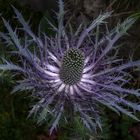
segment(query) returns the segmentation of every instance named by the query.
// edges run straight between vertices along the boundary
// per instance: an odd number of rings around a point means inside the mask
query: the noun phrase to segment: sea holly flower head
[[[127,100],[127,96],[132,95],[139,97],[140,95],[139,90],[125,88],[125,84],[127,84],[132,77],[126,70],[130,68],[140,66],[140,61],[130,61],[126,63],[121,59],[118,58],[117,54],[118,50],[117,43],[118,39],[122,37],[136,20],[135,18],[128,18],[123,22],[110,31],[108,29],[102,34],[99,32],[102,27],[107,25],[106,19],[110,17],[111,12],[107,12],[98,16],[89,26],[82,28],[81,24],[75,32],[68,32],[63,23],[64,9],[63,1],[59,0],[58,27],[56,27],[48,21],[52,28],[56,32],[55,36],[48,37],[46,33],[42,33],[39,31],[38,35],[34,34],[28,24],[24,19],[21,13],[13,7],[17,20],[21,23],[22,27],[13,29],[7,21],[3,19],[4,24],[8,31],[8,33],[0,33],[1,38],[3,39],[8,46],[13,46],[17,49],[10,53],[16,55],[18,62],[16,63],[3,59],[3,64],[0,64],[0,70],[9,70],[15,72],[16,75],[21,73],[23,79],[17,82],[20,83],[13,89],[12,93],[19,91],[30,90],[32,94],[32,97],[38,100],[31,110],[29,115],[36,115],[39,123],[51,121],[50,133],[54,129],[56,129],[61,119],[68,121],[69,117],[64,115],[67,110],[72,110],[73,114],[79,115],[80,119],[87,128],[92,131],[101,126],[100,114],[101,106],[102,105],[106,106],[119,114],[121,112],[137,120],[139,119],[127,108],[140,111],[140,105]],[[20,38],[17,34],[21,30],[26,33],[24,37]],[[52,120],[48,119],[48,116],[51,116]]]

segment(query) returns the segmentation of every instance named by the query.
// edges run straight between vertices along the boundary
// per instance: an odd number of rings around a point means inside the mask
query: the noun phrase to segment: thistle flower
[[[67,33],[63,24],[64,8],[62,0],[59,0],[58,27],[56,27],[48,21],[56,34],[55,36],[49,37],[44,33],[40,33],[36,35],[32,32],[30,27],[18,10],[13,7],[18,20],[23,27],[18,29],[13,29],[7,21],[3,19],[5,25],[9,33],[0,33],[1,38],[3,38],[8,45],[15,46],[16,50],[11,52],[12,55],[16,55],[19,61],[16,63],[3,59],[4,63],[0,65],[0,70],[10,70],[15,72],[15,74],[22,74],[23,79],[17,82],[20,83],[13,89],[13,93],[18,91],[29,90],[32,92],[32,97],[36,98],[38,101],[29,113],[38,116],[38,122],[48,121],[52,122],[50,131],[57,128],[60,120],[64,119],[68,122],[68,117],[64,115],[66,110],[71,110],[73,114],[79,115],[82,122],[89,130],[96,130],[96,126],[101,128],[100,112],[101,108],[101,104],[111,109],[119,114],[121,112],[131,117],[136,120],[139,120],[133,113],[128,110],[129,108],[140,111],[140,106],[136,103],[127,100],[127,96],[132,95],[139,97],[139,90],[125,88],[125,84],[127,84],[132,77],[126,70],[130,68],[140,66],[140,61],[130,61],[126,63],[121,59],[118,58],[117,53],[118,48],[116,43],[120,37],[122,37],[135,21],[137,19],[131,18],[126,19],[123,23],[119,24],[112,30],[108,31],[102,36],[99,31],[100,25],[106,25],[105,20],[111,15],[111,11],[98,16],[88,27],[84,28],[80,25],[76,32]],[[21,29],[25,34],[24,38],[20,39],[16,33]],[[48,116],[51,116],[52,120],[48,120]]]

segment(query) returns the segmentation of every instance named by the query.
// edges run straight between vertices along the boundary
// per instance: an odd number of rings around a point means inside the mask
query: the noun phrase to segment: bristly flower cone
[[[78,83],[78,81],[79,83],[82,77],[82,75],[84,64],[84,57],[82,53],[75,49],[69,49],[68,52],[65,53],[63,57],[63,59],[61,63],[60,74],[59,72],[60,78],[66,85],[73,85]]]
[[[123,59],[118,58],[117,53],[119,48],[116,44],[119,38],[126,34],[127,31],[136,20],[136,18],[130,17],[110,31],[107,27],[107,22],[104,21],[111,16],[111,12],[107,12],[98,16],[88,27],[83,28],[82,23],[77,30],[69,32],[65,29],[63,22],[64,12],[63,0],[59,0],[59,12],[57,16],[58,22],[58,27],[55,27],[52,23],[48,21],[56,35],[50,37],[45,33],[38,31],[38,35],[35,35],[19,11],[13,7],[17,20],[21,23],[22,27],[13,29],[7,21],[3,19],[4,24],[8,31],[8,33],[0,33],[0,37],[4,40],[8,47],[15,47],[16,51],[11,51],[11,54],[17,56],[19,63],[16,63],[3,59],[3,64],[0,64],[0,70],[9,70],[14,72],[14,75],[21,74],[23,79],[17,81],[18,85],[13,89],[12,93],[23,91],[30,91],[32,97],[38,100],[35,105],[33,105],[29,115],[34,115],[37,117],[38,123],[45,123],[50,124],[50,133],[55,129],[57,129],[58,123],[65,120],[67,123],[70,117],[75,117],[77,114],[83,123],[90,131],[95,132],[98,127],[101,129],[100,113],[102,110],[102,105],[107,107],[119,114],[121,112],[138,121],[140,120],[128,109],[130,108],[135,111],[140,111],[140,104],[129,101],[127,97],[131,95],[138,97],[140,96],[139,90],[125,88],[125,86],[132,78],[131,74],[128,71],[128,69],[140,66],[140,60],[135,61],[129,60],[125,64]],[[106,30],[103,35],[99,32],[101,25],[106,27]],[[17,34],[21,30],[25,32],[25,36],[21,39]],[[67,118],[66,112],[68,111],[67,106],[71,109],[72,113]]]

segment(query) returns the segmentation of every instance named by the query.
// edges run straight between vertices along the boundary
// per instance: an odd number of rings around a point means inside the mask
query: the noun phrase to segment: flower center
[[[60,78],[65,84],[69,85],[73,85],[79,82],[82,76],[83,69],[84,65],[84,57],[83,53],[82,53],[77,49],[69,49],[64,55],[62,60],[62,64],[60,70]]]

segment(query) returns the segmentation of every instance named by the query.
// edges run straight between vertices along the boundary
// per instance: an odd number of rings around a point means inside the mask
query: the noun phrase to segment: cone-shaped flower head
[[[69,85],[74,85],[78,83],[81,79],[83,70],[84,62],[84,56],[79,50],[75,49],[70,49],[64,54],[63,59],[61,63],[61,66],[59,76],[61,80],[62,80],[64,84]]]
[[[86,28],[82,28],[82,24],[75,32],[67,32],[63,23],[64,10],[62,0],[59,1],[58,28],[48,21],[57,35],[49,37],[44,33],[43,34],[39,32],[39,35],[35,35],[31,30],[30,27],[19,12],[14,8],[15,13],[18,20],[21,24],[23,28],[22,29],[25,33],[25,37],[21,39],[17,36],[17,31],[19,32],[21,28],[17,29],[13,29],[7,21],[3,19],[5,25],[9,33],[0,33],[1,36],[9,46],[15,46],[16,50],[11,52],[13,54],[19,59],[19,63],[10,62],[3,59],[4,63],[0,65],[0,70],[11,70],[18,74],[22,74],[23,79],[19,81],[19,85],[14,88],[13,93],[22,90],[31,90],[32,94],[38,101],[33,107],[30,114],[36,114],[39,122],[49,121],[48,116],[50,116],[53,120],[51,127],[51,131],[57,127],[59,121],[63,119],[68,120],[67,116],[63,116],[64,112],[70,109],[76,114],[80,116],[81,120],[88,129],[93,130],[98,126],[101,127],[100,116],[100,111],[103,105],[108,107],[117,113],[121,112],[137,120],[138,120],[133,113],[126,109],[130,107],[134,110],[140,111],[140,106],[137,104],[127,100],[126,96],[131,95],[140,96],[139,90],[125,88],[125,84],[128,83],[131,76],[126,69],[134,67],[140,66],[140,61],[131,61],[125,64],[123,59],[118,59],[117,52],[118,47],[116,43],[119,38],[122,37],[135,21],[135,18],[127,18],[122,24],[118,24],[113,30],[104,32],[104,34],[99,33],[101,27],[106,26],[105,20],[109,17],[111,13],[107,13],[100,15]]]

